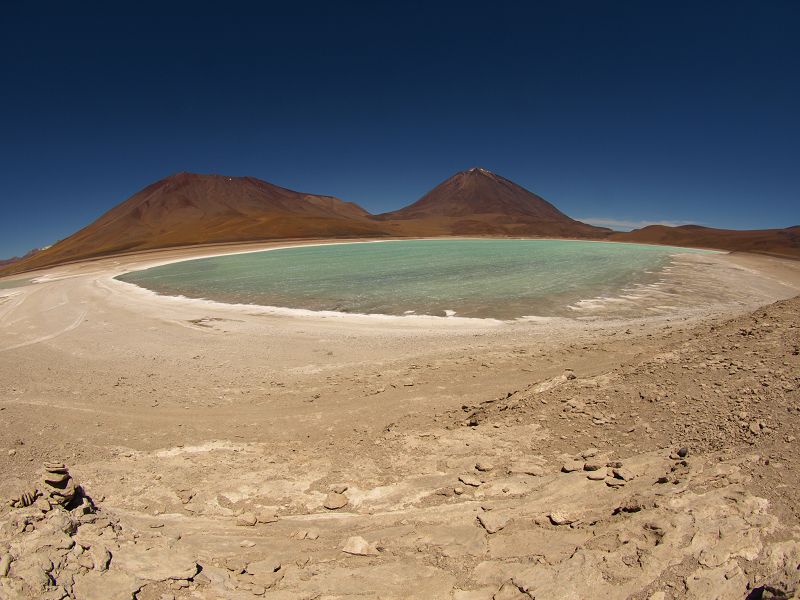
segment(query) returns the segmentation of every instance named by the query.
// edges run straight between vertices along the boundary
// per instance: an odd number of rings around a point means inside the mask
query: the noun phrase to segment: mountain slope
[[[612,241],[618,241],[661,244],[759,253],[785,257],[800,258],[800,226],[778,229],[752,230],[730,230],[710,228],[696,225],[687,225],[675,227],[660,225],[653,225],[628,232],[615,232],[607,238]]]
[[[612,230],[588,225],[570,218],[544,199],[507,179],[482,168],[473,168],[454,175],[437,186],[414,203],[399,210],[380,215],[376,218],[389,224],[394,232],[416,232],[429,235],[443,234],[466,235],[484,234],[495,235],[552,235],[562,237],[603,237]]]
[[[91,224],[31,258],[14,263],[8,269],[16,271],[73,260],[122,252],[184,245],[270,239],[315,237],[382,236],[387,234],[360,206],[333,197],[307,194],[290,190],[250,177],[233,177],[179,173],[152,184],[103,215]]]

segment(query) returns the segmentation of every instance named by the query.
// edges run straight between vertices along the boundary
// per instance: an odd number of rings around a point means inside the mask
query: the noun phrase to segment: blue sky
[[[336,195],[378,213],[410,203],[455,171],[482,165],[542,195],[572,217],[627,228],[653,222],[696,223],[737,229],[800,225],[800,2],[735,2],[669,3],[575,1],[559,3],[305,3],[297,8],[283,6],[247,16],[193,14],[152,16],[6,15],[0,22],[0,59],[3,81],[0,97],[0,209],[0,256],[16,255],[67,236],[151,182],[178,171],[255,176],[296,190]]]

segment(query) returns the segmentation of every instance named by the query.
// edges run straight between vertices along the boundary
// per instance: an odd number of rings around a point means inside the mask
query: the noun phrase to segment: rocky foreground
[[[122,450],[110,460],[86,457],[76,465],[45,464],[40,477],[3,483],[9,497],[0,511],[0,599],[226,599],[451,598],[455,600],[593,598],[671,599],[800,598],[800,298],[776,303],[747,316],[700,325],[682,335],[650,340],[643,354],[602,374],[584,377],[570,371],[493,399],[466,402],[461,409],[409,415],[375,433],[364,428],[338,440],[247,442],[233,438],[152,451]]]

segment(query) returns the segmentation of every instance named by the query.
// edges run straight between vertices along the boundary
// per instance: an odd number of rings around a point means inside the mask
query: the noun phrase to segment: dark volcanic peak
[[[405,235],[455,235],[538,236],[576,238],[602,238],[612,230],[592,226],[572,219],[541,197],[511,181],[484,168],[476,166],[455,174],[437,186],[411,205],[396,211],[379,215],[377,219],[391,224],[392,230]]]
[[[434,188],[416,202],[405,208],[382,215],[382,218],[395,219],[409,219],[425,217],[463,217],[475,215],[499,215],[525,217],[548,221],[574,222],[544,199],[507,179],[480,167],[474,167],[455,174]]]

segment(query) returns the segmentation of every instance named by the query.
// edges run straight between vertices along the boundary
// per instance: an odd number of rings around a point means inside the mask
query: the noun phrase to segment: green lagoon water
[[[191,260],[125,274],[117,278],[163,294],[237,303],[353,313],[401,315],[410,314],[442,316],[453,313],[458,316],[509,319],[524,316],[556,316],[569,314],[569,305],[579,300],[616,295],[633,286],[643,286],[658,280],[660,271],[675,253],[697,251],[671,247],[555,240],[417,240],[299,247]]]
[[[27,285],[32,282],[32,279],[20,279],[16,280],[12,280],[0,281],[0,289],[11,289]]]

